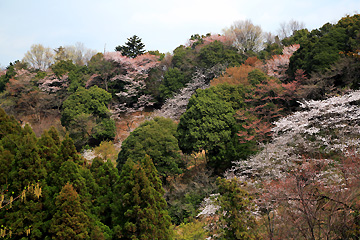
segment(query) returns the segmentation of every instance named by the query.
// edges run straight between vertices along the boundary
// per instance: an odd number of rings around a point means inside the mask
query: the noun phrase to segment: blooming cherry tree
[[[201,41],[201,46],[207,45],[215,41],[217,41],[221,42],[225,44],[231,45],[231,38],[230,40],[227,36],[218,34],[210,34],[206,36],[201,38],[202,39],[190,39],[187,45],[187,46],[192,47],[194,46],[192,45],[199,43],[197,42]]]
[[[210,69],[204,70],[199,69],[194,73],[191,81],[177,94],[175,94],[171,99],[167,99],[165,103],[160,110],[155,111],[154,116],[161,116],[166,118],[170,118],[174,120],[179,120],[181,115],[185,112],[190,98],[196,91],[198,89],[205,89],[210,87],[209,81],[208,79],[214,76],[219,76],[224,67],[218,64]]]
[[[227,179],[236,177],[241,181],[247,181],[249,188],[257,197],[258,214],[263,217],[263,223],[267,228],[268,239],[300,239],[349,239],[350,229],[356,229],[357,223],[357,217],[359,193],[359,165],[360,109],[359,105],[360,97],[360,91],[352,91],[342,96],[332,97],[326,100],[318,101],[301,101],[302,110],[274,122],[272,141],[262,147],[262,151],[246,160],[235,162],[233,167],[226,174]]]
[[[278,179],[283,178],[288,170],[303,160],[304,156],[312,159],[316,159],[331,152],[347,156],[359,154],[360,137],[360,108],[357,104],[360,100],[360,91],[353,91],[343,96],[334,97],[321,101],[305,101],[301,102],[301,107],[305,110],[296,112],[275,122],[272,129],[273,137],[271,142],[263,146],[263,150],[258,153],[247,160],[235,162],[233,168],[227,172],[228,177],[236,175],[243,180],[255,179]]]
[[[293,45],[284,47],[282,55],[275,55],[270,59],[266,62],[265,66],[267,70],[267,75],[275,77],[281,80],[285,80],[287,77],[286,72],[289,66],[290,60],[290,58],[293,54],[296,51],[300,48],[300,44],[295,44]]]
[[[49,93],[55,93],[61,90],[63,90],[67,88],[69,84],[69,82],[68,75],[65,74],[60,77],[58,77],[54,74],[50,74],[43,78],[38,81],[39,87],[42,91]]]
[[[157,56],[146,53],[147,54],[140,55],[134,58],[130,58],[125,56],[122,56],[120,52],[110,52],[104,54],[104,59],[116,63],[117,67],[123,69],[122,73],[118,74],[114,76],[109,80],[112,82],[121,82],[124,86],[122,90],[114,95],[118,96],[119,101],[113,105],[112,111],[114,115],[119,115],[120,113],[142,111],[145,107],[153,105],[152,97],[144,92],[146,85],[145,80],[148,76],[150,69],[157,67],[160,63]]]

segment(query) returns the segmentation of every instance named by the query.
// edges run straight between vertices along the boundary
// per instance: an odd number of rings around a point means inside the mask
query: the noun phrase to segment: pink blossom
[[[119,101],[114,103],[112,107],[112,112],[115,118],[118,118],[121,113],[127,112],[131,112],[142,111],[145,107],[153,105],[152,97],[143,93],[146,87],[145,79],[147,79],[149,71],[154,68],[158,66],[160,62],[157,56],[148,53],[140,55],[135,58],[129,58],[125,56],[122,56],[120,52],[109,52],[104,54],[104,59],[108,61],[112,61],[118,64],[118,67],[124,69],[125,73],[116,75],[111,78],[110,81],[120,81],[125,83],[124,90],[115,94],[119,97]],[[130,99],[137,96],[138,100],[134,103],[129,103]]]
[[[203,43],[201,44],[202,46],[207,45],[213,42],[217,41],[221,42],[225,44],[231,45],[231,40],[227,37],[223,35],[217,34],[212,34],[212,35],[202,38]],[[194,40],[189,40],[187,46],[192,47],[194,43],[198,42],[200,40],[196,39]]]
[[[69,84],[69,80],[67,75],[65,75],[65,74],[60,77],[58,77],[54,74],[50,74],[43,78],[38,81],[39,87],[42,91],[50,93],[54,93],[60,90],[63,90],[67,88]]]
[[[267,75],[272,76],[282,80],[286,78],[286,72],[289,66],[290,60],[290,58],[293,54],[296,51],[300,48],[300,44],[295,44],[293,45],[284,47],[282,55],[276,55],[266,62],[265,66],[267,70]]]

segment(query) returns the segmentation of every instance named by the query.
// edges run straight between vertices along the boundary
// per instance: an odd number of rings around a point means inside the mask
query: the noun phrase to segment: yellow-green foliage
[[[206,238],[206,232],[204,228],[206,223],[196,220],[193,221],[188,223],[183,223],[176,227],[175,229],[175,233],[174,240],[202,240]]]

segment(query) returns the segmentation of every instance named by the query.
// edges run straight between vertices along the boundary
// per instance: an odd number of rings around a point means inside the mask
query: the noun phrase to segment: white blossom
[[[223,69],[223,65],[217,65],[212,68],[205,70],[197,70],[194,74],[191,81],[177,94],[176,94],[171,98],[166,101],[160,110],[154,112],[154,116],[160,116],[173,119],[174,120],[179,120],[181,115],[185,112],[190,98],[196,91],[198,89],[205,89],[210,87],[209,80],[208,81],[209,76],[216,76],[220,74]]]
[[[91,163],[95,157],[98,157],[98,155],[96,155],[95,151],[94,151],[90,149],[85,149],[81,154],[86,160],[87,162]]]
[[[216,213],[220,208],[220,207],[217,203],[216,205],[217,198],[221,195],[218,193],[216,194],[211,194],[210,197],[204,199],[202,203],[202,205],[200,209],[202,211],[196,216],[199,217],[206,217],[215,215]]]
[[[321,101],[303,101],[300,106],[305,110],[296,112],[275,122],[274,124],[272,141],[264,146],[262,150],[257,154],[244,161],[235,161],[233,168],[228,171],[226,175],[229,179],[236,175],[242,181],[253,179],[271,179],[282,178],[287,171],[297,163],[303,161],[305,156],[314,160],[320,158],[322,154],[335,151],[346,156],[359,153],[360,139],[360,108],[358,103],[360,100],[360,91],[353,91],[342,96],[334,97]],[[336,174],[332,176],[336,179]]]
[[[63,90],[67,88],[69,84],[69,80],[68,75],[65,74],[60,77],[58,77],[54,74],[50,74],[52,75],[48,75],[42,79],[41,79],[38,81],[39,87],[41,90],[49,93],[55,93],[61,90]]]

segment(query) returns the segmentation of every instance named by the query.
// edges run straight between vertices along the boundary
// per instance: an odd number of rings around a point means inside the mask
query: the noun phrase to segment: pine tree
[[[83,208],[80,201],[80,197],[71,184],[67,183],[62,189],[55,202],[57,210],[52,219],[50,225],[50,231],[53,235],[53,239],[65,240],[70,239],[90,239],[89,234],[90,221]]]
[[[98,187],[96,196],[94,196],[94,209],[95,213],[99,218],[102,223],[108,226],[111,226],[111,205],[113,201],[114,197],[113,197],[115,190],[115,184],[117,184],[119,177],[118,171],[110,161],[105,162],[101,159],[97,157],[93,161],[91,165],[90,170],[96,183]]]
[[[8,150],[3,148],[0,141],[0,185],[2,189],[3,190],[8,183],[9,172],[11,171],[11,166],[14,159],[14,155]]]
[[[8,116],[2,108],[0,108],[0,140],[9,134],[15,133],[19,133],[21,130],[21,128],[17,121],[16,121],[14,117],[12,117]]]
[[[114,205],[114,216],[115,234],[118,239],[171,239],[170,218],[166,210],[166,202],[162,195],[163,191],[159,183],[159,179],[156,175],[156,171],[149,157],[141,162],[133,162],[132,160],[128,160],[123,167],[120,176],[120,182],[118,186],[119,190],[119,198]]]
[[[37,143],[39,149],[39,153],[40,157],[44,160],[44,164],[48,172],[58,170],[54,168],[52,168],[53,163],[56,162],[57,158],[58,158],[59,144],[53,137],[49,131],[45,131],[40,138]]]
[[[122,46],[118,46],[114,49],[117,51],[120,51],[122,55],[130,58],[134,58],[145,53],[144,47],[146,46],[141,42],[141,38],[137,37],[139,36],[133,35],[135,36],[130,37],[126,43]]]
[[[30,127],[26,125],[22,132],[22,138],[18,141],[16,145],[19,146],[18,150],[15,156],[12,173],[11,171],[10,175],[12,180],[12,190],[21,192],[27,186],[37,182],[45,180],[47,173],[39,154],[39,150],[36,144],[37,139],[34,133]]]
[[[80,156],[76,150],[73,140],[67,135],[61,144],[59,154],[59,162],[57,162],[55,168],[56,168],[60,167],[61,163],[67,161],[67,160],[71,160],[75,163],[81,165],[83,165],[84,161],[82,160]]]
[[[43,230],[43,224],[46,214],[43,207],[43,200],[41,192],[41,189],[46,186],[45,180],[47,173],[42,160],[39,155],[39,150],[36,144],[37,139],[34,133],[30,127],[27,124],[21,132],[21,136],[16,143],[18,149],[14,158],[12,166],[12,170],[9,175],[9,193],[5,198],[12,199],[21,196],[18,200],[14,201],[6,210],[7,211],[4,217],[3,222],[7,227],[12,228],[13,235],[20,238],[26,236],[30,239],[43,239],[44,235]],[[39,184],[39,188],[37,194],[29,194],[33,191],[27,191],[28,188],[34,186],[34,184]]]

